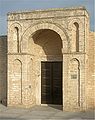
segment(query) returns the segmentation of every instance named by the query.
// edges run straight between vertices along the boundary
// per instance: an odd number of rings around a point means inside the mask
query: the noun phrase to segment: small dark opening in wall
[[[76,21],[74,24],[76,28],[76,52],[79,52],[79,25]]]
[[[17,43],[17,51],[19,54],[19,31],[18,27],[15,27],[16,31]]]

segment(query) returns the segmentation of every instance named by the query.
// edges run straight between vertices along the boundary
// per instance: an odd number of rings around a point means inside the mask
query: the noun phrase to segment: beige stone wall
[[[64,69],[65,73],[64,84],[65,87],[63,88],[64,90],[64,100],[65,98],[64,102],[65,102],[64,104],[65,110],[71,111],[74,110],[80,110],[85,109],[85,87],[84,82],[85,76],[84,72],[85,74],[85,66],[84,61],[85,55],[83,54],[72,54],[70,55],[65,55],[63,56],[64,64]]]
[[[29,68],[31,65],[28,67],[28,62],[30,65],[30,61],[28,60],[31,60],[30,56],[29,56],[26,54],[11,54],[9,55],[8,56],[8,68],[9,72],[8,79],[10,79],[10,81],[8,81],[8,87],[11,89],[8,89],[8,105],[11,106],[18,106],[16,105],[20,106],[22,105],[26,107],[27,103],[28,104],[30,105],[35,103],[32,100],[32,104],[31,101],[31,100],[35,99],[33,96],[33,99],[31,95],[34,93],[31,91],[35,90],[34,91],[36,90],[32,88],[34,87],[32,82],[28,80],[31,80],[27,78],[32,77],[30,76],[31,74],[31,70],[29,74],[28,72]]]
[[[53,61],[63,61],[63,96],[63,110],[83,110],[87,108],[88,104],[88,99],[89,97],[87,95],[90,90],[91,86],[88,86],[88,65],[91,66],[89,65],[93,62],[91,61],[87,62],[90,52],[88,55],[89,43],[89,29],[89,17],[87,12],[85,8],[79,7],[81,8],[62,9],[58,9],[42,10],[26,12],[10,13],[8,15],[8,106],[15,106],[15,105],[28,107],[32,106],[36,104],[41,106],[41,61],[48,61],[46,60]],[[76,45],[79,46],[79,50],[77,51]],[[76,38],[78,41],[77,45],[76,43]],[[78,27],[76,27],[76,24],[78,24]],[[18,27],[18,31],[16,31],[17,29]]]
[[[0,36],[0,102],[4,104],[6,104],[7,94],[7,36]]]
[[[94,78],[94,85],[93,83],[94,87],[94,109],[95,107],[95,31],[94,33],[94,37],[93,35],[94,39],[94,76],[93,74]]]
[[[95,91],[95,75],[94,77],[95,71],[95,67],[94,63],[95,65],[94,58],[94,53],[95,51],[94,51],[95,33],[94,32],[90,32],[89,35],[89,42],[88,57],[88,79],[86,85],[87,94],[86,92],[87,96],[86,94],[87,100],[87,104],[88,102],[87,107],[87,108],[91,108],[95,107],[95,93],[94,95]]]

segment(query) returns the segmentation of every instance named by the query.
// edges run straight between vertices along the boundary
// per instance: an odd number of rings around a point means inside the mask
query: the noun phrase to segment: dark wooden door
[[[44,104],[60,104],[58,105],[62,104],[62,62],[58,62],[60,61],[56,62],[41,62],[41,103]]]

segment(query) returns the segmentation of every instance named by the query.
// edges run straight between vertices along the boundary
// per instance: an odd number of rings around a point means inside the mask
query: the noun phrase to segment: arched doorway
[[[59,34],[52,30],[48,29],[41,29],[39,30],[38,30],[29,37],[28,44],[28,52],[32,54],[33,58],[33,65],[34,63],[33,70],[35,71],[35,75],[34,76],[36,89],[35,90],[36,99],[36,103],[41,104],[51,104],[62,105],[62,97],[63,99],[62,90],[62,63],[63,59],[62,54],[62,41],[59,35]]]

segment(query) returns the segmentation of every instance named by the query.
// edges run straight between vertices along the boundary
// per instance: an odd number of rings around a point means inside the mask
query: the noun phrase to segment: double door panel
[[[42,62],[41,65],[41,103],[44,104],[56,104],[61,105],[62,103],[62,62]]]

